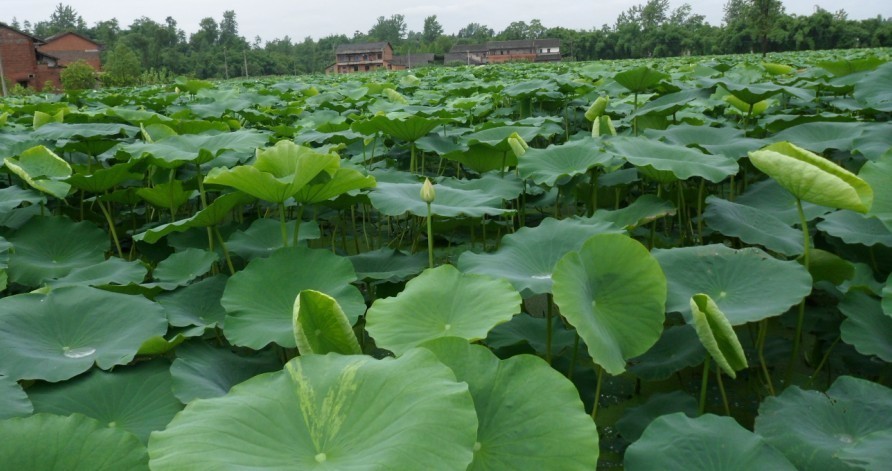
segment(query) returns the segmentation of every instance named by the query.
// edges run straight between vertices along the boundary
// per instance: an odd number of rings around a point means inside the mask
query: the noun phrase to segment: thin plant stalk
[[[547,300],[546,323],[546,361],[550,366],[552,363],[552,349],[553,327],[553,316],[554,302],[552,293],[546,293]]]
[[[700,415],[704,414],[705,410],[707,391],[709,371],[710,359],[708,355],[704,361],[701,384],[699,403],[699,413]]]
[[[578,333],[579,332],[575,332],[574,345],[573,344],[572,354],[568,371],[567,378],[572,381],[574,373],[577,360],[580,339]]]
[[[434,269],[434,261],[433,238],[432,223],[432,219],[431,202],[426,203],[427,209],[427,218],[426,222],[427,234],[428,255],[429,267]]]
[[[730,416],[731,414],[727,397],[726,392],[723,385],[722,376],[722,372],[721,368],[716,368],[716,377],[720,392],[721,397],[723,402],[724,409],[727,416]]]
[[[786,376],[786,383],[790,384],[792,377],[795,364],[799,356],[801,345],[802,328],[804,323],[805,305],[805,297],[799,305],[796,330],[794,338],[793,349],[787,371]],[[809,230],[800,199],[796,198],[797,209],[800,219],[800,224],[803,234],[804,249],[803,260],[804,267],[808,272],[810,265],[810,239]]]
[[[119,257],[123,259],[124,258],[122,249],[117,233],[114,222],[108,210],[97,196],[96,201],[107,222],[109,226],[110,234],[111,234]],[[42,204],[41,207],[42,210]]]
[[[809,380],[809,386],[811,384],[821,371],[828,360],[831,353],[834,348],[842,337],[838,336],[837,337],[827,350],[823,356],[822,359],[811,376]]]
[[[297,216],[294,225],[294,229],[292,243],[293,246],[297,246],[299,238],[300,227],[305,205],[298,203],[298,207]]]
[[[224,255],[227,267],[231,275],[235,274],[234,266],[231,259],[230,254],[226,246],[221,234],[216,226],[211,226],[213,227],[209,227],[213,232],[216,236]]]
[[[775,396],[776,394],[771,376],[766,364],[764,356],[764,345],[766,340],[768,328],[768,319],[763,319],[759,324],[759,330],[757,340],[757,349],[761,367],[763,373],[771,396]]]
[[[596,419],[598,409],[601,390],[603,374],[604,370],[600,365],[594,364],[598,372],[597,375],[597,381],[595,394],[592,408],[591,417],[594,422]]]
[[[283,247],[287,247],[288,245],[287,230],[285,218],[285,208],[284,203],[280,203],[279,208],[280,224]]]

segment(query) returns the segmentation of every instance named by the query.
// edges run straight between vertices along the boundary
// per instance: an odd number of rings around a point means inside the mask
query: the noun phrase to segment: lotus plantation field
[[[892,68],[889,50],[865,50],[539,65],[524,63],[347,75],[282,77],[216,83],[184,78],[165,86],[25,96],[0,100],[0,460],[11,469],[155,470],[290,469],[560,470],[591,469],[879,469],[892,458]]]

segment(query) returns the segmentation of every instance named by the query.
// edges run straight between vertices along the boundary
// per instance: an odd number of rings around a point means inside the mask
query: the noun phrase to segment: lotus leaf
[[[834,149],[848,151],[852,150],[854,140],[861,135],[866,128],[863,122],[815,122],[813,123],[805,123],[790,127],[774,135],[773,139],[777,141],[785,141],[801,143],[807,146],[809,150],[816,152],[824,152],[828,149]]]
[[[99,287],[112,284],[121,285],[137,284],[142,283],[146,276],[148,271],[144,265],[137,261],[128,262],[115,256],[97,264],[74,269],[64,277],[47,281],[46,285],[56,288],[63,286],[81,285]]]
[[[840,376],[825,393],[803,390],[795,386],[788,387],[781,395],[766,398],[759,408],[759,414],[755,422],[755,431],[800,469],[850,469],[849,465],[837,456],[850,447],[858,447],[860,441],[874,433],[892,429],[892,390],[879,384],[848,376]]]
[[[669,172],[677,178],[683,180],[696,176],[717,183],[737,173],[739,168],[735,160],[721,155],[705,154],[694,149],[655,141],[628,137],[621,137],[609,141],[609,147],[618,155],[637,167],[652,167],[657,170]]]
[[[168,325],[160,306],[141,297],[112,293],[88,287],[72,286],[55,289],[48,294],[21,294],[0,299],[0,311],[5,313],[0,319],[0,372],[16,379],[40,379],[52,382],[65,380],[90,369],[94,363],[104,369],[130,362],[144,340],[164,333]]]
[[[888,112],[892,111],[892,77],[892,63],[887,62],[874,70],[864,75],[855,85],[853,96],[860,103],[867,107],[880,111]]]
[[[41,145],[22,151],[18,159],[8,157],[4,159],[4,163],[7,168],[33,188],[59,198],[65,198],[72,186],[64,181],[72,175],[72,168],[67,162],[45,147]]]
[[[892,248],[892,232],[875,217],[867,217],[861,214],[848,210],[840,210],[821,217],[823,221],[817,224],[817,228],[821,231],[838,238],[849,244],[859,244],[870,246],[880,244]]]
[[[578,251],[569,253],[559,260],[554,269],[553,280],[554,301],[560,309],[563,316],[576,328],[580,338],[584,341],[593,360],[611,375],[618,375],[626,370],[626,360],[644,353],[659,339],[665,317],[666,293],[666,278],[657,262],[640,243],[623,234],[599,234],[589,238]]]
[[[359,279],[370,280],[379,280],[393,282],[403,281],[418,274],[426,268],[428,262],[423,253],[409,254],[396,250],[382,248],[375,250],[369,251],[348,257],[353,265]]]
[[[294,332],[296,345],[301,355],[335,353],[347,355],[352,354],[362,354],[361,349],[349,321],[335,299],[323,293],[312,290],[304,290],[299,293],[294,302],[293,317]]]
[[[618,73],[613,77],[615,81],[632,92],[640,93],[654,87],[662,81],[671,78],[668,74],[658,71],[646,66],[639,67]]]
[[[147,156],[152,164],[164,168],[176,168],[189,163],[205,163],[211,160],[226,150],[231,150],[247,156],[266,143],[268,138],[267,134],[251,130],[240,130],[240,131],[200,135],[176,135],[154,142],[136,142],[121,146],[121,150],[137,159]]]
[[[869,184],[857,176],[828,160],[787,142],[779,142],[749,154],[751,162],[760,170],[774,179],[798,199],[830,207],[853,210],[862,213],[869,211],[873,198],[873,192]]]
[[[183,406],[171,393],[171,376],[167,362],[155,361],[147,364],[116,369],[114,373],[96,370],[69,381],[56,384],[41,384],[29,389],[28,393],[36,411],[64,415],[79,413],[98,420],[112,428],[119,428],[134,434],[145,444],[152,430],[161,430]]]
[[[789,226],[800,223],[796,198],[773,180],[767,179],[747,186],[747,191],[740,195],[735,201],[736,203],[755,208],[770,214],[776,217]],[[801,201],[802,208],[807,221],[811,221],[816,218],[832,211],[832,209],[807,202]]]
[[[502,199],[479,190],[463,190],[451,188],[447,185],[442,184],[437,187],[437,198],[430,206],[433,215],[448,217],[466,216],[471,217],[481,217],[485,215],[502,215],[513,211],[501,208]],[[385,215],[392,216],[400,216],[407,212],[413,215],[427,217],[427,204],[419,198],[422,183],[388,183],[379,181],[375,189],[369,193],[369,197],[374,207]]]
[[[843,341],[851,345],[860,353],[867,355],[874,355],[887,362],[892,362],[892,316],[884,313],[878,300],[860,291],[850,291],[839,305],[839,310],[847,317],[840,326],[840,334]]]
[[[615,233],[622,231],[609,223],[562,220],[546,218],[535,228],[522,228],[502,238],[499,249],[493,253],[476,254],[472,252],[465,252],[459,258],[457,266],[464,272],[484,274],[508,280],[525,298],[535,294],[550,293],[552,285],[552,273],[556,262],[567,253],[579,249],[588,237],[598,234],[610,232]]]
[[[721,199],[710,195],[706,200],[708,205],[703,215],[708,226],[727,236],[739,238],[743,242],[760,245],[772,251],[789,256],[795,256],[804,253],[802,233],[791,227],[770,213],[757,208]]]
[[[108,427],[96,420],[76,413],[66,417],[44,413],[40,413],[24,418],[16,418],[0,421],[0,436],[5,437],[0,443],[0,462],[14,469],[45,470],[63,469],[73,471],[91,471],[148,470],[148,457],[145,448],[134,435],[121,429]]]
[[[27,416],[33,414],[33,407],[31,402],[21,386],[14,380],[4,375],[0,375],[0,421],[10,418]]]
[[[737,336],[728,320],[715,303],[708,295],[700,293],[691,297],[690,304],[693,320],[693,324],[701,342],[720,368],[732,378],[736,378],[736,371],[747,368],[747,361],[741,345]]]
[[[426,342],[422,347],[430,350],[455,373],[457,380],[467,382],[476,409],[479,425],[472,463],[468,470],[547,469],[595,469],[598,457],[598,434],[594,424],[586,413],[577,391],[570,382],[541,359],[530,355],[518,355],[502,361],[483,346],[471,345],[463,339],[448,337]]]
[[[243,269],[230,278],[226,286],[221,302],[227,312],[224,331],[228,339],[236,345],[259,349],[272,342],[288,348],[295,348],[292,320],[294,300],[302,290],[309,289],[320,291],[337,299],[352,325],[365,310],[365,302],[359,290],[350,284],[357,278],[348,259],[334,255],[330,251],[298,247],[290,247],[278,250],[266,258],[253,260]]]
[[[459,337],[474,341],[483,339],[492,328],[509,320],[520,311],[521,297],[508,281],[483,275],[461,273],[452,265],[444,265],[433,269],[429,269],[407,283],[405,289],[395,297],[375,300],[366,316],[366,328],[379,347],[387,349],[399,355],[411,348],[431,339],[450,336]]]
[[[259,352],[251,356],[240,355],[226,348],[215,348],[200,340],[193,340],[180,345],[176,351],[176,359],[170,367],[173,394],[183,403],[187,404],[197,398],[209,398],[223,396],[235,385],[260,374],[281,369],[281,362],[272,351]]]
[[[680,470],[700,469],[721,470],[750,469],[793,470],[797,469],[783,455],[773,448],[761,437],[743,428],[732,418],[709,414],[696,418],[690,418],[681,412],[656,418],[645,430],[640,438],[626,450],[624,465],[630,471],[653,469],[654,463],[658,463],[662,470]]]
[[[710,296],[732,325],[739,325],[782,314],[809,294],[812,288],[812,278],[804,267],[795,261],[783,261],[775,259],[756,247],[737,250],[716,244],[705,246],[654,250],[654,256],[659,262],[669,281],[669,293],[666,308],[668,312],[679,312],[691,321],[690,298],[700,292]]]
[[[465,469],[472,461],[477,425],[474,406],[467,384],[456,382],[454,374],[426,349],[416,349],[396,359],[375,360],[368,356],[314,355],[298,357],[288,363],[284,371],[257,376],[235,387],[224,397],[195,400],[176,416],[165,431],[153,433],[148,444],[152,468],[160,471],[177,469],[214,470],[233,467],[285,470],[366,468],[371,463],[382,469],[421,468],[432,470]]]
[[[631,360],[628,370],[637,376],[648,381],[658,381],[667,379],[680,370],[702,364],[706,357],[706,351],[699,340],[696,332],[692,326],[687,325],[673,326],[666,328],[657,343],[644,354]]]
[[[102,262],[109,247],[109,242],[107,234],[88,222],[75,222],[63,217],[35,217],[7,238],[15,247],[15,252],[10,255],[8,269],[10,281],[34,288],[51,279],[64,277],[76,269],[88,267]]]
[[[892,184],[892,152],[875,161],[866,163],[862,168],[859,175],[865,181],[873,188],[875,197],[873,204],[870,210],[867,214],[876,217],[882,221],[886,228],[892,231]]]
[[[261,218],[253,221],[247,229],[233,233],[227,242],[228,249],[233,253],[247,260],[264,257],[283,247],[282,228],[279,222],[269,218]],[[321,235],[319,225],[314,222],[301,222],[299,233],[299,241],[318,239]],[[286,229],[287,240],[293,240],[294,224],[287,224]]]
[[[222,195],[216,199],[205,208],[199,211],[189,218],[158,226],[133,236],[134,240],[154,243],[173,232],[182,232],[195,227],[209,227],[223,222],[236,207],[252,202],[254,198],[241,192],[237,191]],[[278,231],[276,234],[279,238],[279,243],[282,243]],[[280,226],[276,225],[277,231]]]
[[[545,149],[529,149],[518,160],[518,171],[523,178],[532,180],[535,184],[544,184],[551,187],[565,183],[574,176],[586,173],[590,169],[596,166],[604,166],[613,160],[613,156],[602,151],[593,139],[582,139],[559,145],[552,145]]]
[[[196,278],[210,271],[211,267],[218,259],[218,254],[199,249],[190,248],[173,254],[160,262],[153,272],[153,276],[157,283],[148,284],[148,286],[159,286],[166,290],[173,289],[178,286],[184,286]]]
[[[215,275],[168,293],[163,293],[157,296],[156,300],[164,309],[167,315],[169,323],[174,326],[222,327],[225,316],[225,311],[220,302],[228,278],[222,275]]]

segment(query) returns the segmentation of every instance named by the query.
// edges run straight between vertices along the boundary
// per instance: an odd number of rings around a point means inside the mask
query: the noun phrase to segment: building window
[[[353,71],[356,72],[359,70],[358,67],[358,65],[354,65],[353,67]]]
[[[370,70],[370,66],[369,65],[365,65],[365,71],[369,71]]]

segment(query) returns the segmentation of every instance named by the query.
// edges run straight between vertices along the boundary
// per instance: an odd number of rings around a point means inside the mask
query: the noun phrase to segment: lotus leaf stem
[[[795,364],[800,352],[802,331],[804,320],[806,298],[803,298],[799,305],[796,330],[794,338],[793,349],[787,371],[786,376],[786,383],[790,384],[792,377]],[[808,271],[810,267],[810,238],[808,226],[802,206],[801,201],[798,197],[796,201],[797,210],[800,218],[800,223],[803,234],[804,249],[803,260],[804,267]]]
[[[710,357],[707,355],[704,361],[701,381],[701,385],[699,403],[699,414],[703,415],[705,411],[708,381],[709,371]]]
[[[115,226],[114,221],[108,209],[104,205],[101,200],[97,196],[96,201],[107,222],[109,226],[110,233],[114,242],[117,253],[120,258],[124,259],[122,248],[119,240]],[[43,204],[41,202],[41,209],[43,208]]]
[[[716,368],[716,377],[725,412],[726,415],[730,417],[731,413],[725,389],[723,385],[722,376],[722,372],[721,368]]]
[[[428,258],[430,268],[434,268],[433,234],[432,227],[432,217],[431,202],[426,202],[427,210],[427,218],[426,222],[427,232]]]
[[[764,356],[764,347],[767,335],[768,327],[768,319],[763,319],[759,324],[759,330],[757,340],[757,349],[762,371],[764,375],[769,392],[771,396],[775,396],[776,394],[771,376],[766,364]]]
[[[546,322],[546,349],[545,353],[547,362],[550,366],[552,363],[552,349],[553,327],[553,318],[554,302],[552,293],[547,293],[546,297],[547,299]]]
[[[603,375],[604,369],[595,363],[595,367],[597,371],[597,378],[596,389],[594,397],[591,415],[592,420],[596,421],[597,414],[602,384]]]

